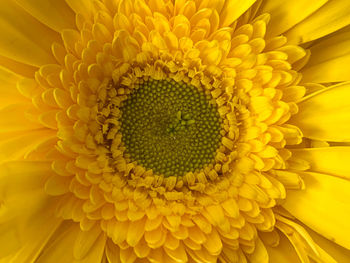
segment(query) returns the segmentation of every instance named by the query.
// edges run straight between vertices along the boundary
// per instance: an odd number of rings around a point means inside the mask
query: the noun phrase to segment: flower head
[[[0,91],[5,97],[0,110],[0,222],[4,222],[4,238],[0,238],[1,245],[10,240],[0,255],[7,262],[207,262],[336,262],[349,258],[349,227],[346,222],[350,209],[348,190],[350,186],[347,168],[350,116],[347,110],[349,106],[347,55],[348,26],[350,22],[347,2],[339,0],[310,3],[304,8],[305,2],[250,1],[136,0],[55,1],[49,5],[44,1],[17,0],[6,3],[0,16],[0,26],[5,30],[0,43],[0,75],[5,81]]]

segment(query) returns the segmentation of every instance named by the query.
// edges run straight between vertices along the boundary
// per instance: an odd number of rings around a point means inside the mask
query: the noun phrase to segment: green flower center
[[[121,127],[122,141],[126,148],[126,153],[129,158],[147,169],[152,169],[154,173],[166,176],[181,176],[188,172],[196,171],[213,161],[221,140],[221,119],[216,106],[211,97],[193,86],[172,80],[150,80],[138,85],[123,103],[121,109]]]

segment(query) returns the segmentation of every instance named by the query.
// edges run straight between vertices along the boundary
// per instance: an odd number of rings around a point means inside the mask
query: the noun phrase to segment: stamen
[[[165,176],[180,176],[188,172],[198,171],[206,165],[213,161],[221,139],[220,131],[221,127],[221,120],[215,102],[210,101],[211,97],[193,86],[172,80],[152,80],[152,79],[137,85],[133,91],[123,103],[121,109],[121,116],[120,120],[121,126],[122,141],[126,148],[126,155],[130,157],[131,161],[135,161],[147,169],[151,169],[157,174],[161,174]]]

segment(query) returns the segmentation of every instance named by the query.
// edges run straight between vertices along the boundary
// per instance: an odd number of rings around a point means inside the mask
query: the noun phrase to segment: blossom
[[[303,262],[346,262],[350,255],[349,223],[350,207],[348,164],[349,148],[349,45],[350,2],[341,0],[319,1],[284,1],[108,0],[80,1],[67,0],[45,1],[13,0],[3,3],[0,13],[0,75],[2,82],[0,86],[0,191],[1,253],[2,262],[198,262]]]

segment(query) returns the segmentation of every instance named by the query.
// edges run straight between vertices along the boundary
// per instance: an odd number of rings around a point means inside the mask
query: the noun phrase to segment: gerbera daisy
[[[350,69],[350,0],[290,1],[250,0],[9,0],[0,4],[0,262],[29,263],[54,263],[58,262],[107,263],[159,262],[234,263],[296,262],[307,263],[350,262],[350,168]]]

